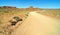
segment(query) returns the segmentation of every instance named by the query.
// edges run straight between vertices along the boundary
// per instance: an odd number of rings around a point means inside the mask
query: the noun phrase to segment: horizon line
[[[11,7],[22,8],[31,8],[29,7],[36,8],[47,9],[60,9],[60,8],[52,8],[48,7],[50,8],[46,7],[47,8],[43,7],[35,7],[33,6],[23,7],[11,6],[6,6],[7,7]],[[4,6],[0,6],[0,7],[4,7]]]

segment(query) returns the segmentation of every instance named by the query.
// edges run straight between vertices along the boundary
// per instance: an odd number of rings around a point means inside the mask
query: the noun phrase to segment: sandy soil
[[[46,16],[33,12],[31,12],[26,20],[14,31],[11,35],[60,35],[60,28],[59,30],[60,26],[59,24],[60,24],[59,20]]]

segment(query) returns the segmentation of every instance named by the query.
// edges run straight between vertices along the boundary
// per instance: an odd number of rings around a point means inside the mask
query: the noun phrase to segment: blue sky
[[[0,0],[0,6],[14,6],[20,8],[26,8],[30,6],[41,8],[60,8],[60,0]]]

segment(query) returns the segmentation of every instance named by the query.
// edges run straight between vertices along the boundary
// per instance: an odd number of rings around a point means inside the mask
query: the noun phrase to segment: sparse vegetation
[[[39,8],[33,8],[33,7],[30,7],[30,8],[16,8],[16,7],[0,7],[0,30],[2,29],[2,31],[0,31],[0,34],[1,32],[4,32],[5,35],[7,34],[7,32],[11,31],[10,29],[9,31],[6,32],[3,31],[8,30],[6,27],[8,26],[9,22],[10,19],[12,19],[12,17],[16,16],[21,17],[24,20],[28,15],[30,11],[40,11],[37,13],[44,14],[44,15],[52,16],[52,17],[60,18],[60,9],[39,9]],[[44,11],[43,10],[44,10]],[[43,11],[43,12],[42,12]]]
[[[60,18],[60,10],[58,9],[48,9],[42,12],[39,13],[42,14],[52,17],[56,18]]]

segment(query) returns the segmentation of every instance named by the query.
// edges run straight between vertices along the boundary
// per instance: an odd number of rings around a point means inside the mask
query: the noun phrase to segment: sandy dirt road
[[[11,34],[14,35],[60,35],[59,32],[60,34],[60,28],[59,30],[60,26],[59,24],[60,24],[59,20],[52,18],[51,18],[47,16],[42,15],[34,12],[31,12],[26,20]]]

